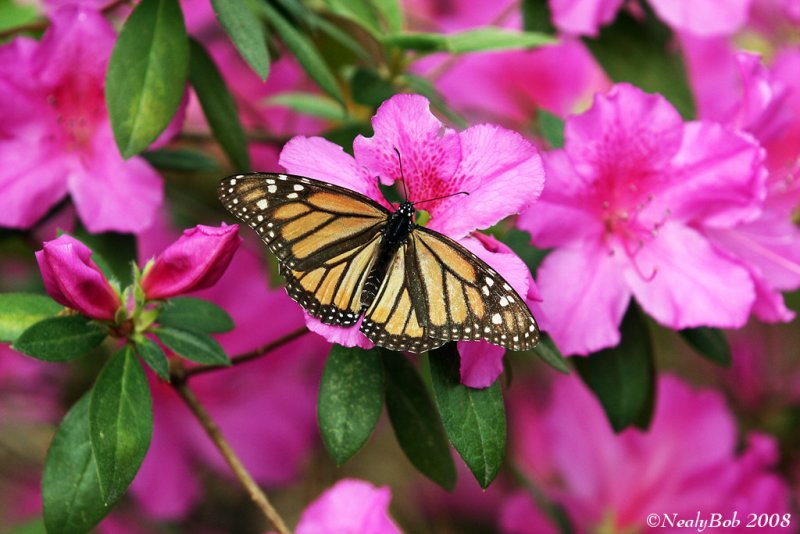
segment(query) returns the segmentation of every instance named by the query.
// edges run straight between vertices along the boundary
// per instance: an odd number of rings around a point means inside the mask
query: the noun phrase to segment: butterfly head
[[[406,201],[399,205],[397,212],[399,215],[411,221],[413,218],[416,211],[412,202]]]

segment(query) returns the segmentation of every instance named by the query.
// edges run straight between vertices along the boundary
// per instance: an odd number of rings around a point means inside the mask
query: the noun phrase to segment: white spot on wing
[[[275,185],[269,185],[267,189],[268,191],[268,193],[272,194],[276,193],[277,189],[277,186]]]
[[[298,198],[298,194],[296,193],[291,193],[287,195],[288,200],[289,199],[294,199]]]
[[[493,324],[498,325],[502,323],[502,318],[500,314],[498,313],[496,313],[492,316],[491,320]]]
[[[264,210],[268,207],[268,203],[267,200],[263,199],[261,199],[256,204],[259,209]]]

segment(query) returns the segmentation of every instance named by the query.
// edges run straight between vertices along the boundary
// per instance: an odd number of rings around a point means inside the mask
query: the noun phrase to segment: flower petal
[[[671,217],[682,221],[701,220],[708,226],[729,227],[743,221],[752,220],[760,214],[763,201],[766,195],[766,183],[767,173],[763,166],[764,152],[751,136],[727,128],[719,124],[707,122],[691,122],[686,124],[681,147],[673,160],[673,165],[680,174],[679,181],[647,209],[663,212],[669,211]]]
[[[461,160],[461,150],[459,137],[456,131],[446,129],[430,111],[428,99],[417,95],[397,95],[381,104],[372,120],[374,135],[368,138],[363,136],[356,137],[353,144],[355,159],[360,167],[365,167],[372,176],[380,177],[383,183],[389,184],[404,177],[409,200],[417,202],[460,191],[451,181]],[[395,148],[402,159],[402,173]],[[430,208],[432,204],[427,204],[425,209]]]
[[[571,163],[563,149],[546,153],[544,159],[547,180],[540,200],[532,207],[521,213],[517,221],[517,226],[531,234],[532,241],[537,247],[550,248],[567,244],[592,235],[601,235],[603,228],[600,218],[591,212],[591,200],[588,196],[588,191],[577,177]]]
[[[506,349],[486,342],[462,341],[457,344],[460,357],[460,371],[461,383],[472,388],[486,388],[492,385],[503,371],[503,357]]]
[[[539,320],[543,329],[549,333],[564,355],[578,354],[583,355],[616,345],[620,339],[619,326],[630,299],[630,291],[624,284],[617,259],[600,242],[586,241],[579,244],[554,250],[545,259],[537,271],[537,283],[543,299],[540,305],[544,314]]]
[[[550,0],[550,8],[552,12],[554,26],[567,34],[597,36],[600,27],[612,21],[624,0]]]
[[[110,123],[106,122],[99,129],[92,141],[91,156],[82,158],[83,165],[75,167],[68,180],[68,186],[77,210],[87,229],[92,232],[112,231],[126,233],[135,233],[143,230],[151,224],[163,199],[163,181],[155,170],[140,157],[135,157],[125,160],[120,155],[112,137]]]
[[[121,304],[119,297],[97,265],[91,258],[92,251],[79,241],[65,234],[58,238],[44,243],[42,250],[36,252],[36,258],[39,265],[47,292],[54,300],[83,314],[96,319],[105,320],[112,320]]]
[[[330,343],[335,343],[347,347],[357,347],[369,350],[375,346],[372,342],[367,339],[359,330],[363,317],[354,325],[350,327],[342,327],[327,325],[306,313],[306,323],[310,331],[317,333]]]
[[[367,172],[358,166],[355,160],[339,146],[321,137],[310,137],[296,136],[285,145],[280,154],[280,164],[289,173],[324,181],[352,190],[367,196],[387,207],[389,206],[379,189],[377,177],[369,176]]]
[[[296,530],[296,534],[356,533],[363,534],[402,534],[389,515],[388,508],[391,498],[391,493],[388,487],[377,488],[368,482],[352,479],[343,479],[327,490],[304,510]]]
[[[731,0],[721,3],[717,0],[695,0],[691,2],[683,2],[672,0],[650,0],[650,3],[660,18],[675,30],[684,31],[700,36],[710,37],[711,36],[732,34],[746,22],[752,0]]]
[[[545,177],[541,159],[535,147],[518,133],[492,125],[478,125],[459,133],[462,158],[458,169],[446,189],[453,192],[466,191],[469,196],[459,196],[425,204],[424,208],[432,214],[429,227],[455,238],[463,236],[475,229],[487,228],[508,216],[519,213],[529,207],[539,196],[544,185]]]
[[[225,272],[242,240],[238,233],[238,225],[227,225],[223,222],[221,227],[213,227],[202,225],[186,230],[180,238],[164,250],[145,271],[141,285],[148,300],[168,298],[213,286]]]
[[[30,228],[67,194],[67,187],[65,176],[68,172],[66,162],[51,151],[51,147],[45,143],[33,142],[13,139],[0,142],[0,202],[4,207],[0,212],[0,226],[15,228]]]
[[[660,95],[646,93],[630,84],[616,84],[606,95],[596,95],[593,106],[586,112],[568,119],[565,126],[566,151],[578,175],[591,184],[598,178],[631,180],[635,176],[640,185],[650,176],[660,177],[680,146],[683,130],[683,125],[680,115],[668,101]]]
[[[661,227],[656,237],[644,243],[635,257],[636,265],[629,264],[624,273],[625,279],[644,310],[663,325],[676,329],[704,326],[727,328],[739,328],[746,322],[755,297],[755,290],[747,270],[734,261],[723,256],[694,230],[676,224],[668,223]],[[645,278],[652,273],[652,278]]]

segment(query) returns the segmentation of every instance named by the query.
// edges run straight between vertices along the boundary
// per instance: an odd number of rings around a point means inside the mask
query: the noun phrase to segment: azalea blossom
[[[674,29],[702,36],[727,35],[734,33],[746,22],[752,0],[727,0],[723,3],[716,0],[697,0],[690,2],[672,0],[647,0],[660,19]],[[610,23],[615,19],[618,12],[626,3],[622,0],[551,0],[549,4],[552,11],[553,22],[558,29],[568,34],[597,36],[602,26]]]
[[[537,206],[521,215],[518,225],[531,233],[535,246],[553,249],[538,269],[537,278],[543,301],[541,323],[565,354],[587,354],[619,343],[619,324],[632,296],[657,321],[673,329],[707,326],[734,328],[744,325],[755,300],[755,286],[750,273],[741,261],[716,248],[697,228],[729,229],[761,215],[766,175],[763,165],[763,151],[750,136],[712,122],[683,122],[675,109],[660,95],[649,95],[630,85],[620,83],[605,95],[598,95],[591,110],[566,120],[564,149],[545,154],[548,183]]]
[[[142,288],[147,299],[163,299],[210,287],[218,281],[227,268],[242,240],[238,234],[238,226],[222,224],[219,228],[202,225],[184,231],[180,238],[161,252],[152,262],[145,267],[142,279]]]
[[[372,121],[375,134],[371,137],[358,136],[354,142],[354,158],[345,153],[341,147],[319,137],[295,137],[284,146],[279,162],[288,172],[326,181],[361,193],[392,209],[378,188],[378,177],[386,186],[401,179],[401,169],[395,149],[400,153],[408,200],[417,202],[466,191],[469,195],[459,195],[424,203],[424,209],[431,215],[426,227],[451,237],[480,257],[500,273],[523,298],[528,295],[530,274],[522,261],[507,249],[491,251],[477,238],[470,235],[475,229],[487,227],[530,206],[537,198],[545,182],[541,161],[535,148],[520,135],[492,125],[478,125],[461,132],[446,128],[430,113],[428,99],[414,95],[397,95],[382,104]],[[308,316],[308,327],[330,341],[349,346],[372,347],[371,343],[358,330],[359,325],[348,328],[328,326]],[[491,385],[502,367],[494,363],[487,372],[466,374],[473,378],[465,383],[479,387]],[[490,349],[494,355],[488,358],[498,362],[497,351]],[[466,377],[462,359],[462,380]]]
[[[305,509],[295,530],[295,534],[327,534],[331,533],[344,534],[401,534],[402,532],[390,517],[388,511],[391,493],[388,487],[377,488],[368,482],[354,479],[343,479],[326,491]]]
[[[0,47],[0,138],[0,201],[5,207],[0,213],[0,227],[29,228],[69,194],[85,227],[92,231],[138,232],[148,226],[162,200],[162,182],[157,173],[139,156],[124,160],[115,145],[104,98],[104,82],[107,64],[116,36],[112,26],[97,12],[88,8],[69,6],[54,10],[50,16],[51,23],[40,42],[22,36]]]
[[[773,472],[778,462],[777,444],[773,438],[756,432],[747,433],[741,449],[735,420],[719,393],[709,390],[695,390],[674,376],[664,376],[659,379],[654,416],[648,431],[630,428],[617,435],[613,431],[599,403],[577,378],[559,376],[553,383],[548,399],[538,403],[531,402],[531,395],[517,395],[511,404],[512,456],[523,474],[541,489],[546,500],[563,507],[575,532],[648,532],[647,515],[653,513],[677,514],[681,518],[695,518],[698,510],[721,513],[726,519],[738,510],[741,532],[747,532],[744,510],[750,513],[784,514],[790,510],[788,485]],[[506,534],[527,534],[556,532],[551,521],[536,505],[528,493],[520,492],[510,498],[503,510],[501,523]],[[663,528],[667,532],[683,532],[681,528]]]
[[[791,320],[795,315],[785,306],[781,292],[800,288],[800,228],[793,221],[794,210],[800,203],[800,92],[797,73],[800,68],[800,51],[788,50],[779,54],[771,68],[765,66],[758,55],[733,51],[728,43],[717,40],[701,40],[684,37],[683,42],[689,61],[692,84],[700,102],[700,115],[742,129],[752,134],[766,150],[766,165],[769,172],[764,208],[760,217],[732,228],[708,228],[703,231],[717,246],[744,260],[756,285],[757,296],[753,311],[762,320],[771,322]]]
[[[445,97],[449,106],[458,111],[471,121],[490,120],[524,132],[529,126],[538,108],[562,116],[587,107],[594,93],[608,88],[610,83],[600,67],[580,40],[566,36],[555,43],[529,50],[498,51],[458,55],[434,54],[422,58],[414,63],[413,70],[434,79],[437,88]],[[416,15],[411,21],[422,31],[438,30],[449,33],[490,25],[520,31],[523,27],[521,12],[513,1],[475,0],[456,0],[445,3],[428,0],[406,1]]]
[[[113,288],[96,263],[91,259],[92,251],[82,243],[69,235],[64,234],[58,238],[44,243],[42,249],[35,253],[47,293],[57,302],[92,318],[109,321],[113,320],[121,304],[117,289]]]

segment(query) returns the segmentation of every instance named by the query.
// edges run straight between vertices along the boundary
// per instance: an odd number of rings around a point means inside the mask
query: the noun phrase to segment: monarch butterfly
[[[536,322],[523,300],[501,276],[483,261],[450,238],[414,223],[415,204],[406,200],[393,212],[364,195],[338,186],[304,177],[286,174],[251,173],[224,178],[218,188],[219,198],[228,211],[255,230],[267,246],[278,258],[289,296],[325,325],[351,326],[364,316],[360,331],[375,344],[389,349],[419,353],[455,340],[482,340],[514,350],[533,348],[539,337]]]

